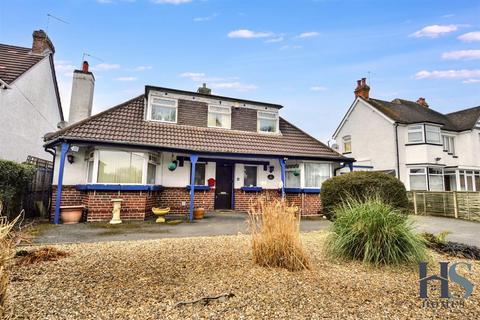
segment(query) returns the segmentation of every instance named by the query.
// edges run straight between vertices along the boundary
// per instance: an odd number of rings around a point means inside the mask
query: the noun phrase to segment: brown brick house
[[[149,215],[152,206],[169,207],[173,213],[191,213],[194,207],[204,207],[207,211],[218,209],[246,210],[250,200],[261,195],[272,197],[284,197],[300,206],[303,214],[316,214],[320,209],[320,188],[323,181],[333,175],[336,169],[351,163],[353,159],[344,157],[279,116],[281,105],[213,95],[202,91],[194,92],[158,87],[146,86],[145,93],[126,102],[73,124],[46,136],[46,148],[54,149],[57,153],[54,182],[55,187],[54,202],[58,206],[84,204],[87,209],[87,221],[109,220],[112,215],[111,198],[120,198],[124,200],[122,204],[122,219],[142,220]],[[61,193],[61,203],[57,198]]]

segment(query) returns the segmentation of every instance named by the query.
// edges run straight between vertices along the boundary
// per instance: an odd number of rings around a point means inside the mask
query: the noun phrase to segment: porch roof
[[[101,145],[106,144],[142,147],[161,150],[208,154],[277,157],[328,159],[339,161],[352,162],[353,158],[348,158],[343,156],[282,118],[280,118],[280,134],[270,134],[233,130],[200,127],[149,121],[144,121],[144,94],[131,100],[58,131],[45,136],[46,146],[50,147],[61,141],[81,142]]]

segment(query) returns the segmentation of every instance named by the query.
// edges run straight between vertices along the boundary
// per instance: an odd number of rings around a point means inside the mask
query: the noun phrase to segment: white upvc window
[[[429,190],[432,191],[444,191],[444,178],[443,169],[441,168],[428,168],[429,186]]]
[[[258,166],[249,165],[245,165],[244,168],[244,181],[243,185],[246,187],[256,187],[257,185],[257,176]]]
[[[147,169],[146,184],[150,184],[152,185],[156,184],[157,178],[157,172],[160,161],[159,162],[160,157],[156,155],[150,155],[152,154],[148,155]]]
[[[213,127],[230,129],[231,127],[231,107],[219,106],[213,105],[209,105],[208,108],[208,127]]]
[[[278,113],[276,112],[258,111],[257,114],[257,128],[258,132],[275,133],[279,132],[278,131],[278,120],[279,122]]]
[[[177,119],[178,101],[175,99],[163,98],[165,97],[150,96],[149,103],[148,113],[147,118],[148,120],[164,122],[172,123],[176,123]]]
[[[424,142],[424,129],[422,124],[418,124],[420,125],[412,125],[408,126],[408,143],[420,143]]]
[[[285,175],[285,187],[290,188],[301,188],[301,169],[299,164],[286,164]]]
[[[304,165],[305,184],[305,188],[321,188],[322,183],[326,180],[330,178],[332,174],[331,165],[327,163],[319,163],[305,162]]]
[[[443,149],[449,153],[453,155],[455,155],[455,137],[453,136],[444,135],[442,136],[443,142]]]
[[[426,168],[409,168],[409,170],[410,190],[427,190],[427,181]]]
[[[440,144],[442,143],[441,138],[441,132],[440,127],[432,125],[425,125],[425,129],[426,141],[428,143],[436,144]]]
[[[343,143],[343,153],[351,153],[352,151],[352,140],[350,135],[349,135],[342,137]]]

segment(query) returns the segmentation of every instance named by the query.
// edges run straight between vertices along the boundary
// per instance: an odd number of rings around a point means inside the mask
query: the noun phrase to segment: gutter
[[[398,123],[396,123],[394,124],[395,128],[395,137],[396,151],[396,155],[397,173],[397,179],[401,180],[400,179],[400,166],[399,153],[399,149],[398,132]]]

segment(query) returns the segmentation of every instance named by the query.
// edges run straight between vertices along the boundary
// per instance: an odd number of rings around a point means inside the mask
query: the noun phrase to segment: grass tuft
[[[252,238],[253,259],[256,264],[266,267],[277,267],[284,268],[291,271],[297,271],[311,268],[311,263],[300,241],[299,229],[300,217],[296,212],[299,211],[297,207],[287,205],[285,201],[274,200],[268,202],[265,198],[261,198],[255,202],[251,204],[249,212],[249,221]]]
[[[327,239],[326,248],[329,255],[336,258],[358,260],[375,265],[386,265],[413,264],[427,259],[426,246],[421,236],[415,233],[408,216],[395,209],[390,205],[384,203],[380,197],[367,199],[363,201],[352,199],[346,201],[335,210],[337,220],[331,225],[331,233]]]

